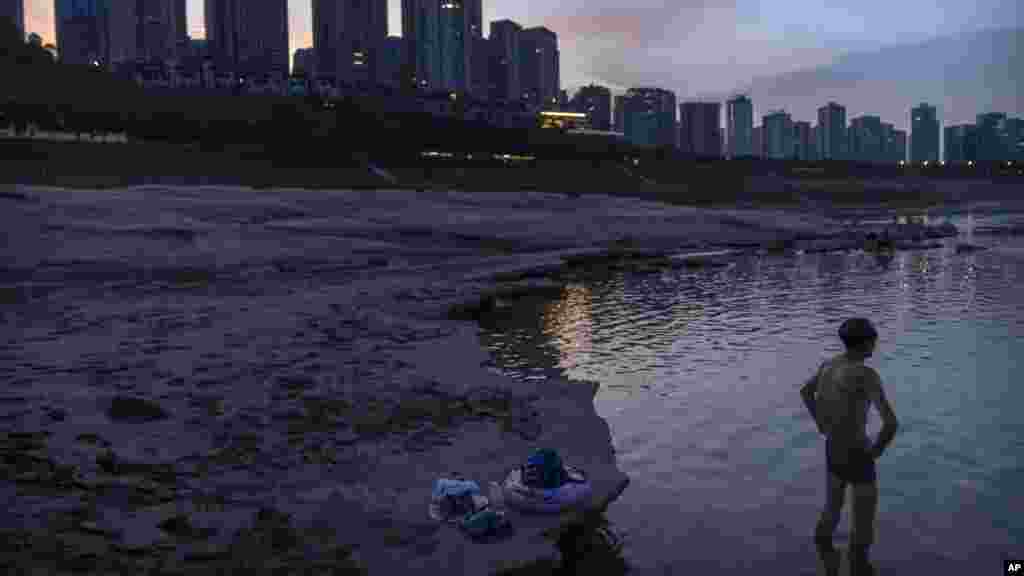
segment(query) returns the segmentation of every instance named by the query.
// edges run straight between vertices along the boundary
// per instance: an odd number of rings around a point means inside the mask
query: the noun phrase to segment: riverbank
[[[498,481],[536,446],[551,446],[590,475],[597,497],[613,494],[626,478],[616,465],[608,427],[593,409],[594,386],[557,378],[521,385],[492,371],[473,322],[501,299],[560,289],[570,279],[537,280],[551,271],[592,270],[594,260],[615,265],[684,250],[709,250],[728,244],[790,251],[799,242],[844,238],[843,224],[811,212],[702,209],[599,195],[439,192],[143,187],[97,191],[17,186],[0,197],[7,234],[0,291],[3,300],[2,373],[8,385],[0,402],[5,430],[1,489],[9,502],[1,564],[17,570],[48,557],[52,573],[89,569],[206,573],[215,568],[357,565],[369,573],[491,574],[511,565],[551,563],[559,558],[548,532],[566,519],[515,516],[516,536],[498,545],[473,544],[452,528],[432,524],[426,514],[432,480],[456,471],[482,482]]]

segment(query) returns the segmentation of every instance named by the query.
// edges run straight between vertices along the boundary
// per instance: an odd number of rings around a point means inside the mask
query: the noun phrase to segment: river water
[[[622,275],[568,287],[558,300],[541,303],[539,313],[510,312],[482,329],[481,338],[501,370],[520,379],[539,378],[556,369],[573,378],[600,382],[596,410],[609,423],[620,468],[633,479],[628,491],[609,509],[608,519],[626,539],[625,555],[636,574],[713,574],[753,568],[781,574],[814,574],[813,526],[825,499],[825,446],[797,391],[823,360],[843,350],[836,331],[843,318],[869,316],[881,333],[875,356],[867,362],[878,370],[902,428],[878,464],[879,500],[873,556],[880,574],[1001,574],[1003,555],[1024,558],[1024,239],[978,237],[973,240],[991,247],[990,251],[957,255],[953,238],[940,249],[898,253],[888,262],[860,252],[743,259],[730,268]],[[851,520],[847,506],[836,536],[837,545],[848,544]],[[1014,218],[998,214],[972,218],[976,225],[1004,223]],[[881,425],[872,409],[868,431],[874,437]],[[952,221],[964,231],[968,216],[954,216]]]

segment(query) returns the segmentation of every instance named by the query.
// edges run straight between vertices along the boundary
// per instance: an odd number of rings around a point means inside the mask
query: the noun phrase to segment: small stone
[[[164,409],[154,402],[143,398],[131,396],[115,396],[106,415],[113,421],[117,421],[133,423],[141,423],[150,422],[167,418],[168,414]]]

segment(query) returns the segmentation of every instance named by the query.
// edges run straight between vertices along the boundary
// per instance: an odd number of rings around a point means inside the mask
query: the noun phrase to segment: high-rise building
[[[794,149],[793,138],[794,130],[792,120],[789,114],[780,110],[771,113],[763,117],[763,145],[766,158],[777,160],[789,159],[793,157]]]
[[[1007,130],[1010,146],[1010,159],[1018,161],[1024,161],[1024,119],[1018,118],[1011,118],[1006,121]]]
[[[756,126],[752,128],[751,149],[752,153],[751,156],[755,158],[765,158],[764,133],[763,126]]]
[[[622,99],[622,113],[623,131],[627,140],[635,144],[653,146],[674,146],[678,138],[675,118],[676,98],[673,92],[658,88],[639,87],[629,89]]]
[[[560,88],[559,52],[556,34],[544,27],[524,28],[520,35],[520,53],[522,59],[520,65],[520,83],[527,104],[534,108],[552,108],[557,107]]]
[[[792,157],[798,160],[807,161],[814,161],[813,140],[813,129],[810,122],[802,121],[795,121],[793,124],[793,152]]]
[[[206,0],[205,9],[206,34],[213,57],[220,67],[225,67],[242,76],[268,77],[280,79],[288,75],[289,67],[288,8],[287,0],[262,0],[258,2],[244,2],[240,0]],[[321,64],[317,53],[317,65]]]
[[[491,21],[489,38],[490,48],[489,84],[493,86],[490,96],[492,100],[521,101],[523,97],[520,80],[520,65],[521,59],[520,36],[522,29],[520,25],[510,20]]]
[[[571,108],[575,112],[588,114],[588,124],[595,130],[610,131],[611,127],[611,93],[608,88],[591,84],[579,89],[572,99]]]
[[[291,71],[293,75],[311,76],[313,72],[315,63],[314,50],[311,48],[301,48],[294,51],[293,62]]]
[[[902,130],[892,130],[889,139],[887,147],[887,154],[889,161],[896,162],[901,162],[906,161],[908,144],[907,132]]]
[[[977,159],[975,136],[975,126],[971,124],[948,126],[944,128],[944,161],[948,164],[966,163]]]
[[[881,119],[877,116],[866,115],[851,119],[848,134],[848,159],[860,162],[878,163],[884,161],[884,137]]]
[[[830,102],[818,109],[817,146],[819,157],[824,160],[843,160],[847,158],[846,111],[844,107],[834,102]]]
[[[463,0],[466,17],[469,27],[469,35],[473,38],[483,38],[482,0]]]
[[[108,2],[104,0],[58,0],[55,4],[55,21],[58,52],[62,62],[70,64],[108,64],[110,60],[110,38],[108,34],[109,24]],[[124,23],[124,27],[134,32],[136,24],[133,19]],[[134,49],[130,55],[134,60]]]
[[[911,148],[910,161],[914,163],[931,162],[939,162],[939,144],[940,130],[935,107],[927,104],[923,103],[911,110]]]
[[[7,18],[11,20],[23,38],[25,34],[24,0],[0,0],[0,19]]]
[[[1002,113],[984,113],[976,116],[976,140],[978,160],[990,162],[1008,160],[1010,155],[1009,146],[1010,141],[1006,115]]]
[[[480,100],[487,100],[492,91],[491,68],[493,57],[492,51],[493,42],[481,36],[471,36],[472,49],[471,54],[471,93]]]
[[[312,5],[314,50],[316,54],[318,80],[326,80],[337,86],[368,87],[383,83],[381,76],[379,52],[387,35],[387,0],[313,0]]]
[[[625,114],[626,102],[625,95],[614,95],[613,122],[613,130],[617,132],[624,133],[625,131]]]
[[[472,47],[469,16],[464,0],[402,0],[402,29],[406,44],[406,71],[404,75],[412,85],[424,90],[440,90],[456,92],[464,92],[471,88]]]
[[[404,52],[405,44],[402,38],[397,36],[389,36],[384,39],[383,47],[379,52],[379,76],[383,85],[396,90],[402,86],[401,80],[402,64],[404,61]]]
[[[680,113],[679,148],[682,153],[699,157],[719,157],[723,154],[720,147],[721,137],[721,105],[717,102],[686,102],[680,105]]]
[[[754,155],[754,149],[752,140],[753,120],[753,110],[751,100],[743,94],[727,101],[727,139],[730,158],[734,158]]]

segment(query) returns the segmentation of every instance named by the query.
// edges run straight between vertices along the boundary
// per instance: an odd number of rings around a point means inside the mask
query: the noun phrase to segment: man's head
[[[846,347],[848,352],[853,352],[868,356],[872,355],[877,339],[877,332],[869,320],[865,318],[851,318],[842,323],[839,329],[839,336]]]

